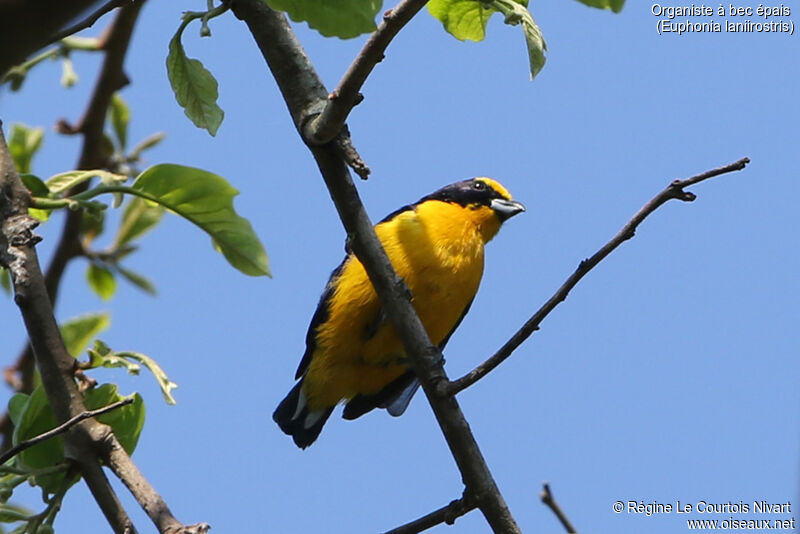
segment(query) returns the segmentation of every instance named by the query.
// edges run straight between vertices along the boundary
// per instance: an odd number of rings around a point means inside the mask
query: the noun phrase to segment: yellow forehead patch
[[[478,177],[475,179],[484,183],[498,193],[503,197],[508,200],[512,199],[510,192],[501,184],[497,181],[493,179],[486,177]]]

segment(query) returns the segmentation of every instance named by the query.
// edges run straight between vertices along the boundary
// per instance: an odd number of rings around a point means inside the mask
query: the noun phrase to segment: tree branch
[[[697,198],[693,193],[684,191],[685,188],[716,176],[744,169],[749,162],[749,158],[743,158],[735,162],[700,174],[684,180],[675,180],[640,209],[628,223],[607,243],[592,256],[582,261],[576,270],[544,305],[490,358],[462,377],[448,384],[442,384],[444,394],[454,395],[473,384],[489,373],[512,354],[514,350],[539,328],[541,323],[557,305],[564,301],[569,293],[585,275],[620,245],[633,237],[638,226],[652,213],[669,200],[675,199],[690,202]]]
[[[33,246],[39,239],[31,234],[36,222],[26,215],[30,197],[17,175],[0,131],[0,161],[2,165],[0,178],[0,219],[3,223],[3,231],[0,237],[0,260],[10,267],[15,290],[15,299],[22,312],[48,399],[57,420],[66,421],[87,410],[73,378],[75,359],[66,351],[54,318],[49,293],[55,294],[66,263],[75,253],[75,245],[79,246],[80,212],[69,213],[51,268],[53,285],[47,285],[39,269],[37,256]],[[128,488],[160,531],[174,534],[205,533],[209,525],[183,526],[171,513],[167,505],[132,462],[109,427],[93,420],[84,420],[72,426],[65,437],[65,456],[75,461],[92,493],[115,532],[133,533],[135,529],[105,475],[100,462],[108,465]],[[75,130],[83,133],[84,141],[79,163],[79,168],[102,168],[106,163],[102,148],[105,116],[113,93],[127,83],[122,67],[135,22],[144,1],[139,1],[122,7],[107,35],[105,45],[106,54],[100,75],[86,112]]]
[[[551,491],[549,484],[545,482],[543,485],[543,489],[540,495],[541,501],[550,508],[562,524],[567,532],[569,534],[576,534],[576,530],[554,498]]]
[[[11,68],[20,63],[28,56],[51,42],[52,36],[64,26],[74,20],[88,9],[97,4],[99,0],[54,0],[22,1],[0,0],[0,79]]]
[[[128,82],[123,70],[124,60],[138,15],[144,0],[131,2],[121,10],[105,35],[103,45],[105,56],[90,100],[78,126],[69,129],[83,134],[83,141],[77,169],[105,168],[108,164],[103,146],[105,118],[113,94]],[[62,232],[45,275],[45,284],[51,303],[55,305],[61,279],[69,262],[83,253],[80,237],[83,213],[70,210],[66,214]],[[34,356],[29,342],[10,369],[19,373],[20,385],[18,391],[29,393],[33,390]],[[5,413],[0,421],[0,430],[3,436],[3,447],[9,447],[13,425]],[[83,183],[72,190],[71,195],[87,189],[88,183]]]
[[[409,291],[394,271],[377,237],[339,152],[330,144],[309,147],[320,170],[351,242],[354,252],[364,266],[385,310],[404,345],[410,364],[420,381],[460,471],[467,491],[475,500],[494,532],[513,533],[520,532],[493,478],[467,423],[454,397],[442,397],[436,394],[435,383],[447,380],[439,351],[432,344],[410,301]],[[272,10],[262,0],[236,0],[233,6],[234,13],[248,25],[284,96],[297,128],[302,133],[304,124],[317,111],[303,103],[318,102],[325,96],[325,90],[284,16]]]
[[[386,532],[383,534],[415,534],[429,529],[443,523],[452,525],[458,517],[465,515],[476,508],[475,503],[466,496],[453,501],[447,505],[420,518]]]
[[[72,377],[75,360],[67,351],[55,320],[34,246],[41,239],[32,232],[38,223],[26,214],[30,196],[20,180],[0,128],[0,262],[9,269],[14,287],[14,299],[19,307],[31,341],[37,364],[48,400],[57,421],[66,421],[87,409]],[[85,420],[73,426],[65,438],[65,456],[77,461],[93,494],[115,532],[132,532],[133,525],[109,485],[103,483],[85,459],[92,456],[87,446],[91,441],[92,431],[111,433],[108,427],[95,421]]]
[[[85,411],[73,417],[52,429],[27,440],[21,442],[4,453],[0,457],[0,466],[21,452],[41,442],[68,431],[71,427],[83,420],[110,412],[118,408],[132,403],[134,399],[128,398],[111,404],[99,409],[89,411]]]
[[[334,139],[342,128],[352,108],[360,102],[363,96],[358,92],[375,66],[383,60],[385,51],[391,41],[397,34],[427,2],[427,0],[402,0],[396,7],[386,12],[376,32],[371,35],[332,93],[328,97],[327,102],[322,112],[309,122],[304,129],[305,138],[315,144],[323,144]]]
[[[136,0],[111,0],[101,6],[87,17],[73,25],[53,35],[45,45],[51,44],[82,30],[90,27],[101,17],[112,10],[125,4],[130,4],[136,2]]]

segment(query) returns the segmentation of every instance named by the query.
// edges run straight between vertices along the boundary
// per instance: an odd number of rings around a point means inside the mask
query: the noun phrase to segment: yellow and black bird
[[[392,416],[400,416],[420,384],[407,364],[403,345],[382,309],[380,302],[363,266],[351,251],[344,260],[332,273],[310,324],[306,338],[306,349],[295,377],[299,381],[275,410],[273,418],[284,432],[292,437],[297,447],[306,448],[315,441],[335,406],[345,400],[343,419],[354,419],[376,408],[385,408]],[[479,177],[449,185],[392,213],[375,226],[375,230],[395,270],[411,291],[413,304],[432,342],[442,349],[469,309],[479,286],[484,266],[484,245],[494,237],[505,220],[525,210],[500,183],[489,178]]]

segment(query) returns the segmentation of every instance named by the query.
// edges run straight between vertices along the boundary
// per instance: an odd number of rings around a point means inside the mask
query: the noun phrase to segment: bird
[[[335,407],[344,401],[343,419],[353,420],[376,408],[385,408],[392,417],[402,415],[420,384],[408,364],[402,343],[387,316],[361,262],[348,247],[344,260],[331,274],[311,321],[306,337],[306,349],[295,375],[297,382],[273,412],[273,419],[298,447],[305,449],[316,440]],[[412,303],[433,344],[442,350],[468,311],[477,292],[484,268],[484,245],[496,235],[503,222],[526,209],[498,181],[484,176],[453,183],[396,210],[375,225],[374,229],[393,267],[409,289]]]

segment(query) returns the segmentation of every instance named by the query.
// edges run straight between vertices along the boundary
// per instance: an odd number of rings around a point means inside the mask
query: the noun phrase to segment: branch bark
[[[541,501],[553,512],[562,524],[568,534],[576,534],[576,530],[553,496],[549,484],[545,482],[540,496]]]
[[[436,395],[436,383],[448,380],[443,368],[441,354],[432,344],[409,299],[409,291],[394,271],[376,235],[343,160],[333,143],[309,147],[324,179],[350,240],[354,252],[365,267],[386,312],[402,340],[411,365],[419,379],[462,476],[466,489],[482,512],[494,532],[516,533],[520,531],[501,494],[481,453],[467,422],[454,397]],[[279,86],[299,132],[303,134],[305,123],[314,116],[327,93],[284,16],[272,10],[261,0],[236,0],[233,6],[234,13],[247,24]]]
[[[102,5],[88,16],[80,21],[62,30],[50,37],[47,44],[51,44],[91,26],[104,15],[116,8],[137,0],[112,0]]]
[[[452,502],[445,506],[409,523],[400,526],[384,533],[385,534],[416,534],[424,531],[443,523],[450,525],[454,524],[455,520],[475,509],[476,505],[472,500],[465,496]]]
[[[633,237],[638,226],[651,214],[668,201],[674,199],[690,202],[697,198],[693,193],[684,191],[685,188],[716,176],[744,169],[749,162],[749,158],[743,158],[735,162],[697,175],[683,180],[675,180],[643,206],[617,234],[591,257],[582,261],[576,270],[544,305],[492,356],[464,376],[448,384],[441,384],[444,394],[454,395],[470,386],[485,376],[509,357],[513,352],[518,347],[537,330],[542,321],[562,302],[582,278],[620,245]]]
[[[12,67],[20,63],[31,54],[53,41],[54,37],[60,30],[87,10],[98,4],[99,0],[42,0],[34,1],[0,0],[0,79]]]
[[[359,103],[363,97],[359,92],[374,67],[383,60],[385,51],[391,41],[398,33],[429,0],[403,0],[394,8],[386,12],[378,29],[371,35],[358,55],[348,69],[334,91],[329,95],[328,100],[322,112],[309,122],[304,132],[306,139],[315,144],[323,144],[334,139],[343,127],[346,119],[353,107]]]

